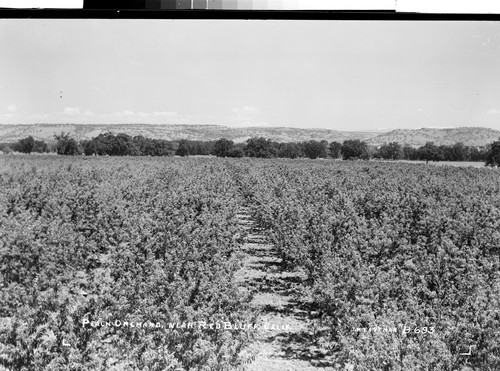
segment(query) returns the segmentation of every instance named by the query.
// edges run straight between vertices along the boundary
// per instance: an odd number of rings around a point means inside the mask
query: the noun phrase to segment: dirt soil
[[[282,269],[281,260],[273,246],[269,244],[262,230],[260,230],[253,219],[250,207],[242,207],[238,217],[239,223],[247,233],[242,249],[243,256],[242,267],[236,277],[242,291],[249,291],[254,295],[251,304],[260,315],[256,335],[256,341],[252,346],[253,361],[247,365],[246,370],[251,371],[320,371],[343,370],[345,368],[336,367],[328,349],[321,346],[320,339],[316,334],[319,329],[310,304],[307,299],[300,291],[300,283],[305,279],[305,275],[299,271],[288,271]]]

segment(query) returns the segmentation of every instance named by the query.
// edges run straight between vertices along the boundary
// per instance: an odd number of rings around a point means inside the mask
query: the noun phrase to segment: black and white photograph
[[[500,371],[500,21],[489,19],[385,19],[292,17],[273,18],[263,4],[253,1],[268,13],[260,19],[216,18],[15,17],[0,16],[0,371]],[[145,1],[159,10],[189,12],[200,1]],[[215,10],[244,3],[250,13],[252,2],[219,0],[212,2]]]

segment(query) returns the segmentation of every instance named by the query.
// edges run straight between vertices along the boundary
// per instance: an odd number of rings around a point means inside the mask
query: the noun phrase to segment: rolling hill
[[[370,144],[378,146],[386,143],[397,142],[403,145],[406,144],[417,147],[423,146],[427,142],[433,142],[437,145],[449,145],[461,142],[466,145],[473,146],[483,146],[499,139],[500,135],[500,131],[488,128],[472,127],[461,127],[459,128],[448,128],[444,129],[426,128],[415,130],[400,129],[381,134],[375,137],[370,138],[366,141]]]
[[[193,140],[216,140],[222,138],[226,138],[235,142],[243,142],[252,137],[263,137],[280,142],[295,142],[307,140],[322,140],[342,142],[347,139],[358,139],[365,140],[377,136],[377,132],[347,132],[324,129],[312,129],[277,127],[249,127],[235,128],[218,125],[157,125],[137,124],[107,125],[37,124],[35,125],[0,125],[0,142],[14,142],[30,135],[39,140],[51,141],[56,133],[67,132],[77,140],[88,139],[109,131],[114,134],[123,133],[133,136],[141,135],[148,138],[172,140],[188,139]]]
[[[243,142],[252,137],[263,137],[280,142],[296,142],[308,140],[321,140],[342,142],[349,139],[361,139],[372,145],[378,146],[385,143],[396,142],[413,146],[421,146],[428,142],[433,142],[437,145],[448,145],[460,142],[466,145],[475,146],[484,146],[500,138],[500,131],[489,128],[466,127],[441,129],[425,128],[415,130],[401,129],[385,132],[372,132],[340,131],[325,129],[314,129],[279,127],[245,127],[237,128],[218,125],[159,125],[137,124],[103,125],[57,124],[36,124],[34,125],[0,125],[0,142],[13,142],[31,135],[37,140],[52,141],[55,135],[64,132],[68,133],[77,140],[88,139],[109,131],[114,134],[123,133],[133,136],[141,135],[150,138],[172,140],[188,139],[193,140],[216,140],[222,138],[226,138],[235,142]]]

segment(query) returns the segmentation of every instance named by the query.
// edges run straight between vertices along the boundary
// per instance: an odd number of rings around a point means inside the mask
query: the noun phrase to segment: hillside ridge
[[[500,137],[500,131],[495,129],[480,127],[460,127],[456,128],[431,128],[409,129],[398,129],[390,131],[368,139],[367,143],[378,146],[386,143],[397,142],[402,145],[407,144],[416,147],[424,146],[428,142],[433,142],[437,145],[451,145],[460,142],[469,146],[484,146],[496,140]]]
[[[19,125],[0,125],[0,142],[13,142],[31,135],[37,140],[52,141],[55,135],[65,131],[78,140],[90,139],[108,131],[114,134],[122,133],[132,136],[140,135],[154,139],[177,140],[182,139],[208,141],[226,138],[237,143],[244,142],[251,137],[264,137],[279,142],[297,142],[311,140],[321,140],[342,142],[351,139],[363,140],[372,145],[379,146],[386,143],[397,142],[402,145],[406,144],[416,147],[421,146],[428,142],[433,142],[437,145],[449,145],[459,142],[471,146],[484,146],[500,138],[500,131],[495,129],[478,127],[402,129],[398,129],[386,132],[374,131],[342,131],[329,129],[311,128],[269,127],[229,127],[221,125],[206,124],[188,125],[167,125],[130,123],[130,124],[97,125],[73,124],[41,124]]]

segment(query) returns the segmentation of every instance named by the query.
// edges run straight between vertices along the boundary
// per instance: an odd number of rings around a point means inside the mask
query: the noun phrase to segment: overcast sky
[[[210,20],[20,20],[0,20],[0,123],[110,123],[219,124],[231,126],[281,126],[327,128],[341,130],[370,130],[403,128],[481,126],[500,129],[500,22],[269,21]]]

